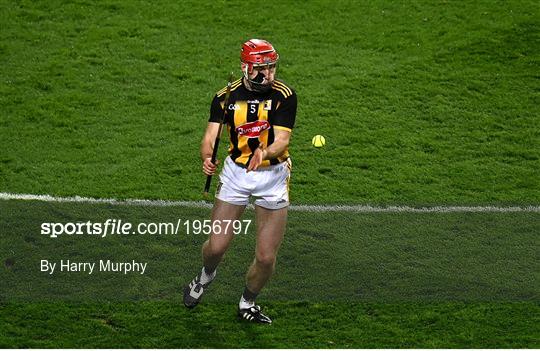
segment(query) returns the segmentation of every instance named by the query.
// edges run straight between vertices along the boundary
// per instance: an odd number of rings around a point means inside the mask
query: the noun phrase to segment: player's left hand
[[[252,171],[257,170],[261,163],[263,162],[264,158],[264,153],[265,151],[262,144],[260,144],[258,148],[255,151],[248,166],[247,171],[248,172]]]

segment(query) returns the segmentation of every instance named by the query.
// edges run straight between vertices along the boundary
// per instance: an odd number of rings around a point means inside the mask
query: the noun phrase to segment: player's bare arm
[[[216,170],[216,165],[220,162],[216,159],[216,164],[211,163],[211,157],[213,152],[214,146],[214,142],[218,133],[219,129],[219,123],[209,122],[202,140],[200,150],[201,158],[203,162],[203,173],[206,175],[213,175]]]
[[[247,171],[257,170],[261,163],[265,160],[276,158],[284,153],[287,148],[289,144],[291,132],[289,131],[278,129],[274,129],[275,137],[274,142],[270,146],[266,148],[260,147],[255,151],[253,156],[248,166]]]

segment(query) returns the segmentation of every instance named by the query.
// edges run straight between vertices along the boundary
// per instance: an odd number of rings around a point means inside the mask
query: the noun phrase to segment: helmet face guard
[[[271,70],[275,70],[279,59],[279,56],[273,46],[268,41],[256,39],[251,39],[243,44],[241,54],[242,69],[244,76],[254,91],[260,92],[264,92],[271,89],[272,82],[267,82],[263,83],[266,76],[261,71],[268,69]],[[249,77],[253,74],[254,70],[259,72],[254,78]]]

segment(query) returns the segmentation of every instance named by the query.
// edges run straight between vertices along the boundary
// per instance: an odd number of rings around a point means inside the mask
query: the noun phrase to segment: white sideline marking
[[[461,213],[468,212],[472,213],[477,212],[505,213],[512,212],[529,212],[540,213],[540,206],[528,206],[522,207],[514,206],[508,207],[486,206],[441,206],[427,207],[391,206],[383,207],[364,205],[291,205],[289,210],[303,212],[347,212],[370,213],[445,213],[456,212]],[[0,192],[0,200],[29,200],[49,202],[73,203],[99,203],[117,205],[154,206],[162,207],[173,206],[210,209],[212,206],[212,202],[198,201],[178,201],[156,200],[133,199],[119,200],[115,199],[79,197],[57,197],[49,195],[17,194]]]

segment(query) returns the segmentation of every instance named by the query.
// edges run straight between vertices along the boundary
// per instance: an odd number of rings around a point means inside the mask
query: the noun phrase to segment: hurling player
[[[241,217],[250,198],[254,199],[257,226],[256,247],[253,261],[247,272],[246,283],[238,305],[238,316],[248,321],[262,323],[272,323],[271,319],[262,313],[261,309],[255,302],[257,297],[274,272],[277,254],[285,232],[289,202],[289,183],[291,168],[288,146],[297,111],[297,95],[291,87],[275,78],[279,56],[272,44],[264,40],[252,39],[241,45],[241,66],[243,77],[232,83],[228,104],[224,106],[226,88],[218,91],[212,101],[209,120],[201,145],[202,170],[205,175],[214,175],[217,166],[210,161],[220,122],[225,111],[225,120],[230,138],[230,145],[217,188],[211,221],[222,225],[212,226],[214,230],[202,248],[203,267],[198,275],[185,287],[183,299],[185,306],[192,308],[199,303],[204,292],[216,276],[216,269],[234,237],[232,226],[226,226],[224,220],[234,221]]]

